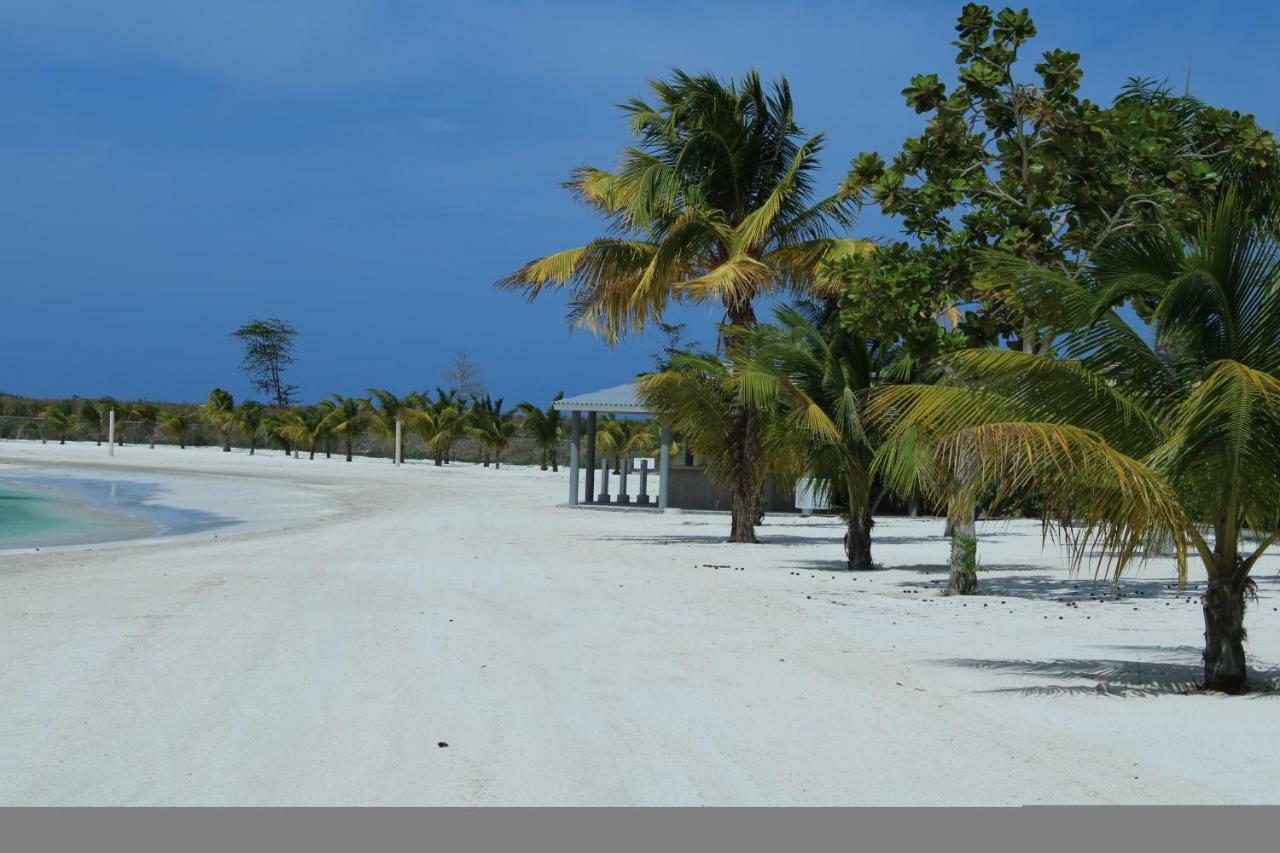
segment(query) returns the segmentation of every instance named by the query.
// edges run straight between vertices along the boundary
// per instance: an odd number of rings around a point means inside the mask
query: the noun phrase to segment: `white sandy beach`
[[[272,483],[280,499],[239,502],[256,525],[186,538],[0,554],[0,804],[690,804],[1002,805],[1011,803],[1280,803],[1279,692],[1236,698],[1183,693],[1198,680],[1202,622],[1196,593],[1170,590],[1171,566],[1149,562],[1124,583],[1124,599],[1099,602],[1108,585],[1068,575],[1034,523],[985,524],[980,548],[985,596],[940,598],[947,549],[939,519],[882,519],[876,527],[875,557],[886,569],[857,575],[841,571],[838,520],[769,518],[759,546],[726,545],[727,516],[564,509],[565,473],[414,462],[397,471],[386,461],[296,460],[277,454],[125,446],[112,458],[96,446],[3,442],[0,463],[91,465],[124,473],[252,478],[255,492]],[[1251,662],[1268,684],[1280,679],[1280,556],[1269,555],[1256,570],[1260,597],[1247,616]],[[181,499],[199,507],[200,480],[191,479]]]

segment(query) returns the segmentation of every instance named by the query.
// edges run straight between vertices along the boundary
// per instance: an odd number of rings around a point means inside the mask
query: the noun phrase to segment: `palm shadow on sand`
[[[1199,648],[1191,646],[1153,646],[1124,645],[1102,647],[1123,651],[1158,653],[1157,660],[1140,660],[1106,658],[1053,659],[1049,660],[956,658],[937,661],[945,665],[1051,680],[1045,683],[980,690],[981,693],[1038,696],[1093,695],[1127,698],[1153,697],[1167,695],[1187,695],[1199,693],[1203,677]],[[1280,698],[1280,666],[1250,666],[1250,698]]]

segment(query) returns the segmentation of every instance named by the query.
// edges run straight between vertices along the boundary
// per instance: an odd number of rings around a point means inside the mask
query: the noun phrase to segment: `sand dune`
[[[103,447],[3,442],[0,463],[94,465],[126,472],[215,475],[275,484],[284,513],[263,498],[238,507],[256,526],[179,540],[0,555],[0,804],[948,804],[1277,802],[1280,795],[1280,740],[1274,736],[1279,693],[1236,698],[1183,694],[1198,676],[1201,617],[1194,593],[1170,589],[1171,566],[1157,561],[1140,569],[1112,599],[1105,584],[1069,576],[1032,523],[985,524],[980,548],[985,596],[963,600],[938,597],[946,546],[938,520],[882,519],[874,554],[888,569],[855,575],[840,571],[839,523],[822,519],[768,519],[760,547],[724,544],[725,516],[562,509],[565,473],[411,463],[398,471],[385,461],[296,460],[275,454],[125,447],[109,460]],[[1248,615],[1252,661],[1267,681],[1280,663],[1279,556],[1257,569],[1261,598]],[[192,479],[183,499],[199,504],[200,481]]]

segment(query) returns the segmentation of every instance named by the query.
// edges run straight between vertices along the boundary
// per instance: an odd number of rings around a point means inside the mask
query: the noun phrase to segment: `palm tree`
[[[488,394],[478,397],[473,397],[467,410],[467,422],[464,428],[465,432],[478,440],[481,445],[483,466],[488,468],[492,460],[493,445],[480,437],[493,433],[492,427],[502,418],[503,398],[493,399]]]
[[[288,410],[282,417],[278,429],[279,434],[284,437],[296,448],[303,446],[307,448],[310,460],[314,460],[317,446],[324,436],[327,430],[325,410],[314,406],[297,406]]]
[[[258,438],[261,433],[267,417],[267,410],[262,404],[255,401],[245,401],[240,403],[235,412],[235,425],[247,439],[249,443],[249,455],[255,455]]]
[[[932,448],[926,463],[939,493],[962,493],[969,501],[992,489],[997,501],[1038,489],[1045,520],[1074,544],[1077,564],[1092,548],[1117,578],[1138,554],[1158,554],[1171,540],[1183,580],[1188,552],[1198,557],[1209,579],[1202,606],[1205,624],[1204,687],[1236,694],[1248,689],[1243,620],[1247,597],[1255,587],[1249,574],[1268,547],[1280,539],[1280,246],[1274,234],[1247,218],[1230,192],[1190,237],[1162,231],[1128,236],[1099,252],[1084,286],[1048,271],[1004,261],[1003,269],[1038,287],[1054,287],[1069,310],[1094,319],[1067,339],[1064,359],[1000,350],[967,350],[945,359],[948,378],[936,386],[898,386],[876,392],[873,408],[893,429],[918,431]],[[1112,307],[1129,301],[1153,326],[1154,342],[1126,323]],[[969,452],[977,462],[965,482],[955,476],[951,463]],[[900,476],[919,460],[903,459],[886,466],[886,476]]]
[[[482,444],[486,451],[484,465],[488,466],[491,457],[495,470],[500,469],[502,455],[507,451],[514,436],[518,433],[520,426],[516,420],[513,412],[502,412],[501,407],[502,402],[500,398],[492,409],[485,411],[484,416],[477,421],[477,425],[467,426],[467,431]]]
[[[688,448],[700,458],[708,478],[733,494],[736,509],[729,542],[757,542],[754,529],[760,509],[760,497],[768,470],[772,449],[783,446],[775,432],[781,422],[774,411],[761,411],[759,399],[751,400],[757,416],[759,450],[749,455],[739,452],[736,416],[742,408],[745,391],[738,379],[733,361],[708,354],[679,354],[673,356],[667,370],[641,377],[638,381],[639,395],[647,408],[661,422],[680,432]],[[750,523],[743,528],[738,525],[739,513],[746,513]],[[739,505],[742,495],[748,495],[745,507]]]
[[[393,461],[398,454],[403,460],[403,434],[399,448],[395,447],[396,425],[397,421],[401,421],[402,427],[411,426],[414,419],[419,412],[412,404],[411,398],[415,396],[411,394],[403,400],[385,389],[369,388],[368,392],[377,403],[376,408],[370,400],[364,400],[366,410],[370,416],[369,427],[390,444]]]
[[[468,414],[456,393],[436,388],[436,397],[425,409],[430,414],[429,422],[423,426],[429,434],[424,433],[424,440],[433,452],[435,465],[440,466],[449,462],[456,442],[466,434],[466,428],[470,422]]]
[[[329,411],[325,417],[328,430],[342,437],[344,443],[346,461],[351,462],[353,458],[353,449],[355,441],[368,430],[371,422],[369,399],[345,397],[335,393],[331,395]]]
[[[147,402],[139,402],[134,404],[129,413],[143,428],[148,438],[150,448],[154,450],[155,442],[155,435],[160,414],[160,408],[155,404]]]
[[[721,307],[729,327],[755,324],[754,300],[778,293],[807,295],[830,284],[820,274],[823,262],[862,251],[860,242],[833,237],[834,228],[851,223],[849,203],[836,194],[814,201],[812,181],[824,135],[805,138],[794,120],[792,97],[785,79],[768,88],[754,71],[739,83],[675,72],[671,80],[652,82],[656,106],[633,99],[623,107],[636,140],[626,151],[615,173],[587,166],[575,171],[567,186],[583,202],[609,220],[611,235],[532,261],[498,284],[534,298],[544,290],[570,286],[571,321],[614,342],[624,333],[660,321],[672,300]],[[757,467],[761,435],[755,412],[749,405],[734,404],[729,445],[741,458],[734,467],[745,472]],[[732,541],[754,541],[755,494],[734,492]]]
[[[80,419],[78,414],[65,404],[51,404],[40,412],[40,416],[52,429],[55,436],[59,438],[59,444],[65,445],[67,437],[79,427]]]
[[[95,432],[97,446],[101,445],[106,427],[105,416],[96,402],[88,400],[82,400],[78,410],[79,419]]]
[[[553,399],[553,405],[544,410],[528,402],[521,403],[516,407],[524,415],[521,427],[524,433],[533,439],[540,452],[540,470],[547,471],[549,459],[553,471],[558,471],[557,451],[562,434],[560,412],[555,408],[554,402],[564,398],[564,392],[560,390]]]
[[[168,409],[160,413],[158,422],[162,430],[177,440],[181,449],[185,449],[185,443],[187,435],[193,423],[193,419],[187,411],[180,409]]]
[[[221,436],[223,444],[222,448],[223,452],[231,452],[231,436],[236,427],[236,410],[234,400],[231,394],[222,388],[215,388],[210,392],[207,402],[202,406],[201,413],[204,420]]]
[[[767,410],[777,410],[781,424],[772,433],[780,443],[771,455],[777,467],[793,481],[803,475],[828,483],[832,504],[841,508],[847,525],[845,544],[849,570],[862,570],[874,567],[871,554],[873,446],[866,429],[862,410],[864,392],[871,386],[874,374],[872,354],[866,340],[841,328],[833,316],[822,316],[815,308],[800,309],[783,306],[775,310],[777,325],[763,325],[737,333],[743,345],[734,349],[736,386],[752,403]]]

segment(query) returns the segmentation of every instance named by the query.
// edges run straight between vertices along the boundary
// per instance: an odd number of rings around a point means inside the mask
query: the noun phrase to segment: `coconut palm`
[[[467,421],[464,427],[465,433],[478,440],[481,446],[483,467],[489,467],[493,454],[493,445],[480,437],[494,433],[493,426],[502,419],[503,411],[503,398],[493,399],[488,394],[478,397],[473,397],[467,409]]]
[[[129,412],[130,416],[141,425],[148,439],[150,448],[154,450],[155,442],[155,433],[157,429],[160,412],[159,407],[155,404],[147,402],[134,403]]]
[[[552,471],[558,471],[557,451],[562,434],[560,412],[555,408],[554,402],[564,398],[564,392],[560,390],[553,399],[553,405],[544,410],[529,402],[520,403],[516,408],[523,414],[522,431],[532,439],[540,452],[540,470],[547,471],[549,459]]]
[[[242,401],[235,411],[235,426],[247,440],[249,444],[249,455],[255,455],[257,444],[267,417],[267,410],[262,404],[255,401]]]
[[[222,439],[222,452],[231,452],[231,437],[236,427],[236,410],[234,400],[231,394],[222,388],[214,388],[210,393],[207,401],[201,408],[201,416],[218,434]]]
[[[502,412],[502,400],[498,399],[494,405],[481,409],[483,415],[475,419],[474,424],[466,428],[468,433],[479,442],[485,450],[485,467],[492,458],[495,470],[500,468],[502,455],[509,449],[512,438],[519,432],[520,426],[512,412]],[[481,399],[488,401],[487,397]]]
[[[425,408],[430,415],[429,424],[431,433],[423,438],[433,452],[435,465],[440,466],[450,461],[454,445],[466,434],[466,428],[469,424],[469,415],[456,393],[436,388],[436,398]]]
[[[94,432],[97,445],[100,446],[104,437],[106,426],[106,416],[95,401],[82,400],[78,408],[78,414],[80,421]]]
[[[1004,264],[1034,286],[1056,288],[1069,310],[1093,313],[1094,320],[1066,340],[1063,359],[999,350],[968,350],[946,358],[947,377],[940,385],[892,387],[876,393],[872,406],[893,429],[918,431],[930,447],[925,464],[940,493],[962,493],[969,501],[992,489],[998,501],[1037,489],[1046,522],[1073,544],[1077,564],[1091,548],[1104,555],[1102,565],[1117,576],[1137,557],[1173,547],[1184,580],[1188,553],[1200,559],[1209,580],[1202,604],[1205,624],[1204,687],[1238,694],[1247,688],[1243,619],[1247,595],[1255,588],[1249,574],[1268,547],[1280,538],[1280,247],[1274,235],[1247,219],[1230,193],[1189,238],[1164,232],[1130,235],[1096,254],[1091,279],[1082,286],[1046,270]],[[1154,342],[1124,322],[1112,307],[1128,300],[1153,326]],[[921,461],[902,457],[885,466],[887,477],[902,476]],[[976,461],[965,479],[955,476],[952,463],[969,452]]]
[[[283,413],[277,431],[295,447],[295,457],[299,448],[306,447],[310,460],[314,460],[317,446],[322,440],[327,431],[326,418],[327,414],[326,410],[315,406],[296,406]]]
[[[734,362],[708,353],[674,355],[667,370],[641,377],[638,381],[639,397],[659,421],[680,432],[687,448],[699,458],[708,477],[732,494],[736,508],[729,542],[756,542],[755,527],[760,510],[761,495],[773,452],[785,444],[776,432],[781,422],[774,410],[761,410],[758,398],[750,402],[757,409],[758,451],[745,455],[739,451],[736,416],[747,392],[739,382]],[[739,525],[740,513],[746,513],[749,523],[744,528]]]
[[[372,399],[363,401],[370,417],[369,428],[391,445],[392,459],[396,458],[397,450],[403,460],[403,433],[400,448],[395,448],[396,422],[401,421],[402,433],[405,426],[410,426],[420,410],[413,405],[412,399],[415,395],[409,395],[403,400],[385,389],[369,388],[368,391]]]
[[[809,294],[830,284],[821,277],[822,262],[861,251],[861,243],[833,236],[834,229],[850,223],[850,207],[836,194],[814,201],[812,182],[824,136],[804,137],[794,120],[792,97],[785,79],[768,88],[754,71],[739,83],[676,71],[671,80],[653,82],[654,106],[634,99],[623,107],[636,140],[625,152],[616,172],[586,166],[575,171],[567,186],[583,202],[609,220],[611,235],[530,262],[498,284],[535,298],[546,289],[570,288],[571,321],[614,342],[625,332],[660,322],[671,301],[703,303],[723,309],[728,326],[753,325],[756,299],[777,293]],[[734,466],[744,472],[757,466],[760,430],[751,407],[739,404],[732,416],[731,445],[741,458]],[[753,541],[754,494],[734,494],[733,541]]]
[[[864,339],[841,328],[835,320],[810,307],[805,310],[784,306],[775,310],[776,325],[764,325],[736,332],[743,345],[731,350],[735,363],[734,381],[743,396],[764,409],[777,411],[780,422],[773,432],[779,442],[772,456],[776,470],[793,481],[803,475],[828,484],[831,503],[840,508],[848,526],[845,539],[847,565],[852,571],[872,568],[871,542],[873,446],[863,422],[863,394],[871,385],[874,373],[871,350]]]
[[[79,427],[80,419],[78,414],[65,404],[53,404],[48,406],[40,412],[40,416],[52,430],[54,435],[59,438],[59,444],[65,445],[67,437],[73,433]]]
[[[331,395],[329,409],[325,417],[329,431],[342,437],[345,449],[345,457],[348,462],[353,461],[353,450],[355,441],[369,429],[371,420],[369,399],[345,397],[335,393]]]
[[[180,409],[168,409],[161,412],[158,419],[159,427],[179,443],[180,449],[184,449],[187,436],[194,422],[193,418],[187,411]]]

